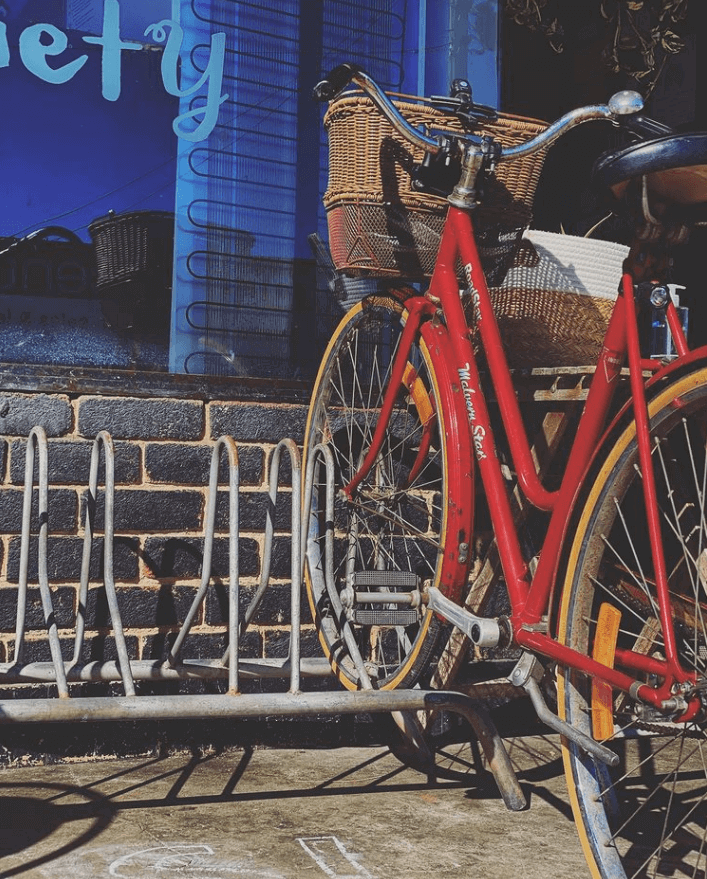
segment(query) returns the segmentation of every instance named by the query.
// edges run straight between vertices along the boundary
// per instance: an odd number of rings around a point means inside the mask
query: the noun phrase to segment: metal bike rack
[[[476,733],[508,808],[523,809],[526,802],[501,740],[485,709],[469,696],[457,692],[420,690],[376,690],[365,673],[361,691],[302,692],[302,678],[331,676],[329,660],[300,656],[301,592],[305,543],[302,522],[301,474],[300,453],[294,441],[285,438],[276,446],[270,469],[263,561],[259,585],[243,617],[239,620],[239,472],[237,447],[231,437],[221,437],[215,444],[211,460],[204,533],[202,575],[199,588],[165,660],[134,660],[129,657],[113,574],[115,475],[113,440],[105,430],[93,442],[72,659],[63,660],[48,575],[48,454],[46,433],[38,426],[29,433],[26,455],[14,656],[0,666],[0,723],[230,718],[283,717],[369,713],[391,713],[406,737],[423,759],[433,762],[416,719],[416,712],[449,711],[466,717]],[[239,656],[239,645],[269,586],[279,470],[283,453],[289,456],[292,475],[291,527],[291,629],[287,659],[246,659]],[[192,659],[185,656],[185,642],[209,591],[219,478],[219,465],[223,455],[228,461],[228,539],[229,547],[227,649],[219,660]],[[100,458],[105,462],[103,582],[118,660],[82,662],[91,551],[94,540]],[[38,523],[38,581],[51,658],[48,662],[24,662],[30,534],[35,461],[37,465]],[[227,692],[220,694],[140,695],[136,682],[210,681],[227,680]],[[333,463],[329,449],[319,445],[310,460],[305,480],[305,502],[311,496],[315,456],[324,457],[330,513],[333,517]],[[241,678],[284,678],[290,682],[287,693],[241,693]],[[29,683],[56,685],[57,697],[3,697],[3,688]],[[72,696],[71,684],[118,681],[122,687],[122,695]],[[354,660],[366,672],[352,633],[343,632]],[[328,572],[330,596],[337,598],[332,572]]]

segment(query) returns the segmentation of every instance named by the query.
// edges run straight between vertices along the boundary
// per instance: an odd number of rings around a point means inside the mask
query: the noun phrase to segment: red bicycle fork
[[[382,447],[398,391],[404,384],[405,373],[409,363],[409,354],[414,340],[418,333],[423,316],[435,313],[437,309],[430,301],[420,297],[413,297],[408,304],[408,317],[392,365],[379,416],[370,445],[355,476],[342,490],[349,500],[353,498],[357,488],[369,473]]]

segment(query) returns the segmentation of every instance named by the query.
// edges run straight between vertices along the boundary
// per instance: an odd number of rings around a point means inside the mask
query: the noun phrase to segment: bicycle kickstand
[[[556,715],[549,709],[544,699],[539,685],[544,673],[544,668],[537,658],[532,653],[524,652],[508,678],[513,685],[522,688],[528,693],[539,720],[555,731],[572,741],[592,756],[610,766],[615,766],[619,761],[618,755],[589,736],[571,726]]]

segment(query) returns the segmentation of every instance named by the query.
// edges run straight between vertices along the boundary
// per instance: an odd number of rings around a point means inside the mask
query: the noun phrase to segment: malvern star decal
[[[475,423],[476,419],[476,415],[473,398],[475,392],[470,383],[470,366],[467,362],[463,368],[458,369],[461,387],[464,397],[469,421],[472,427],[472,434],[476,456],[480,461],[487,457],[483,447],[486,434],[485,430],[482,426]]]

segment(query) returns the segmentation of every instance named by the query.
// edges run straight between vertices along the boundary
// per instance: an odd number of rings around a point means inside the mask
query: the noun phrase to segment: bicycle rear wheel
[[[433,352],[419,336],[407,354],[403,379],[396,393],[394,409],[386,426],[383,445],[367,475],[349,499],[340,491],[354,478],[371,442],[408,312],[395,298],[375,297],[356,305],[341,322],[323,359],[313,394],[305,437],[305,462],[319,442],[329,447],[334,460],[336,498],[333,523],[325,512],[326,474],[320,459],[314,467],[314,484],[308,522],[306,586],[321,644],[342,684],[351,690],[368,684],[361,680],[366,674],[374,687],[385,689],[412,685],[430,662],[443,627],[439,618],[422,608],[396,603],[393,593],[408,593],[429,583],[448,593],[459,593],[467,578],[470,550],[473,464],[466,421],[460,425],[452,378],[440,349]],[[383,595],[378,602],[352,601],[355,591]],[[333,572],[327,584],[327,564]]]
[[[564,671],[558,679],[559,712],[571,725],[610,744],[620,755],[619,767],[609,770],[569,742],[564,753],[569,791],[579,835],[594,877],[704,877],[707,873],[707,749],[704,708],[695,720],[678,724],[629,697],[577,673]],[[559,639],[573,648],[611,665],[616,648],[624,648],[662,659],[664,655],[650,547],[646,538],[645,510],[634,423],[630,424],[607,454],[582,510],[571,550],[559,621]],[[677,379],[649,402],[652,450],[674,622],[682,667],[697,671],[698,682],[707,683],[707,389],[707,368]]]

